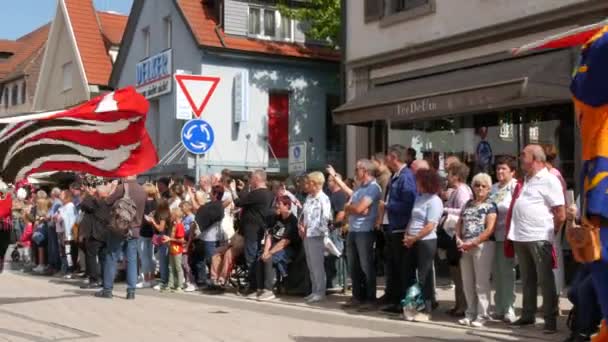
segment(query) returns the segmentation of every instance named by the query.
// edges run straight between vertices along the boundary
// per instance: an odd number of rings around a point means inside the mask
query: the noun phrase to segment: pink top
[[[561,173],[557,168],[551,167],[553,168],[550,168],[549,172],[557,177],[562,185],[564,195],[564,199],[566,198],[567,186],[566,182]]]

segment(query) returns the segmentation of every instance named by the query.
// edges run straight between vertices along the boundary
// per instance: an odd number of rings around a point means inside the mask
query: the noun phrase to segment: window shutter
[[[384,0],[364,0],[364,10],[365,22],[368,22],[378,20],[383,16],[384,6]]]

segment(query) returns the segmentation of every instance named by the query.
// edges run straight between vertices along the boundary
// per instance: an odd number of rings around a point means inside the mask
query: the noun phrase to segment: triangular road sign
[[[175,78],[181,90],[186,97],[196,117],[199,117],[213,94],[220,80],[220,77],[199,76],[195,75],[177,74]]]

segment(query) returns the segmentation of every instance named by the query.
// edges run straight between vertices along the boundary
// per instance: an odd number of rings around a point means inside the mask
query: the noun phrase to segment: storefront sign
[[[149,99],[166,94],[171,92],[172,88],[172,50],[170,49],[143,60],[136,65],[136,87],[137,91]]]
[[[437,110],[437,103],[431,100],[427,99],[418,100],[397,104],[397,115],[402,116],[408,116]]]

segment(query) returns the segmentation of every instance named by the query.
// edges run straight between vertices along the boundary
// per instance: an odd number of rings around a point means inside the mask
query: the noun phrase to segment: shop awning
[[[350,101],[334,110],[334,121],[338,124],[364,124],[375,120],[409,121],[449,115],[470,114],[553,102],[568,101],[570,97],[569,86],[573,63],[573,56],[571,50],[561,50],[498,62],[404,81],[374,88]]]

